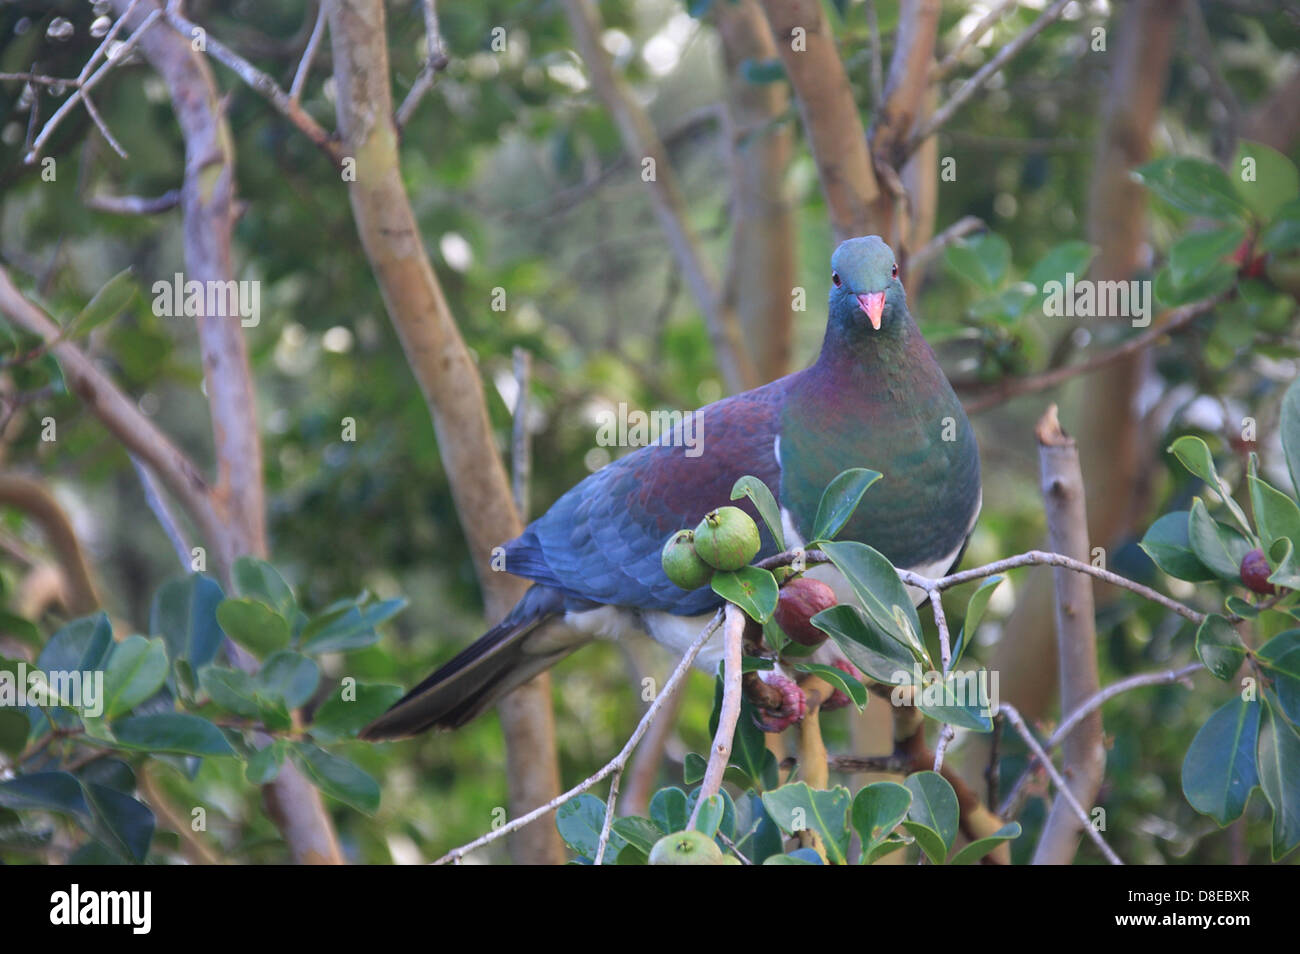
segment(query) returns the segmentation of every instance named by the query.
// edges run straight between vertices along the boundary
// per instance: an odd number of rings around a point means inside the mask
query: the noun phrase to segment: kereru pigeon
[[[505,619],[408,693],[361,734],[374,741],[464,725],[513,689],[592,639],[643,631],[678,655],[686,651],[722,601],[707,585],[687,593],[667,579],[660,552],[671,533],[697,524],[705,513],[727,503],[739,477],[752,474],[767,484],[779,501],[787,547],[808,539],[823,490],[841,471],[862,466],[882,473],[837,539],[862,541],[880,551],[897,567],[937,576],[957,565],[982,503],[977,443],[960,403],[909,312],[893,251],[877,236],[847,239],[833,253],[828,324],[819,359],[810,367],[759,388],[718,401],[694,413],[702,451],[691,456],[669,436],[614,461],[577,484],[505,548],[506,571],[536,581]],[[851,588],[831,565],[818,565],[806,573],[830,584],[841,600],[851,600]],[[696,657],[696,666],[714,675],[722,655],[721,640],[715,637]],[[760,557],[775,554],[777,545],[764,528]],[[837,662],[833,640],[825,642],[821,661]],[[760,677],[793,684],[778,668]]]

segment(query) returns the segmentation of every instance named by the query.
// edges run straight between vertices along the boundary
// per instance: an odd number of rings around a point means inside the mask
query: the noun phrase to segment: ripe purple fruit
[[[1262,549],[1257,548],[1246,554],[1240,565],[1240,576],[1243,583],[1248,589],[1260,594],[1273,595],[1276,591],[1274,585],[1267,580],[1272,571]]]
[[[827,634],[811,623],[812,616],[838,603],[833,590],[826,583],[806,577],[798,577],[781,588],[774,619],[789,638],[805,646],[817,646],[826,640]]]

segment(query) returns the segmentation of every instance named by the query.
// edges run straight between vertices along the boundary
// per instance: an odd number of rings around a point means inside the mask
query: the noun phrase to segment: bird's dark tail
[[[543,585],[533,585],[505,619],[423,681],[362,731],[360,738],[375,741],[410,736],[432,728],[451,729],[466,724],[495,703],[502,696],[559,661],[586,641],[528,640],[537,629],[564,613],[564,597],[559,591]]]

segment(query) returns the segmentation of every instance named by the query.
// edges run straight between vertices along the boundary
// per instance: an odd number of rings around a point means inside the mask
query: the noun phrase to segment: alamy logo
[[[50,922],[54,925],[129,925],[135,934],[149,934],[151,927],[151,891],[82,891],[77,883],[73,883],[68,891],[56,891],[51,896]]]
[[[17,707],[34,706],[38,707],[67,706],[80,709],[87,717],[96,718],[103,714],[104,702],[104,672],[99,670],[89,671],[40,670],[19,661],[14,671],[0,669],[0,707]]]
[[[175,273],[173,281],[159,280],[150,288],[154,295],[152,310],[156,316],[165,318],[188,317],[239,318],[242,327],[256,327],[260,321],[260,281],[185,281],[182,273]]]
[[[1150,281],[1110,281],[1076,280],[1074,273],[1066,273],[1065,282],[1049,281],[1042,286],[1044,314],[1048,317],[1093,318],[1130,318],[1133,327],[1144,328],[1150,324],[1153,298],[1152,285]]]
[[[697,412],[658,410],[647,412],[640,410],[629,410],[627,403],[619,403],[617,411],[606,409],[598,412],[596,442],[598,446],[639,447],[657,443],[667,446],[685,447],[684,456],[692,459],[702,455],[702,421]]]

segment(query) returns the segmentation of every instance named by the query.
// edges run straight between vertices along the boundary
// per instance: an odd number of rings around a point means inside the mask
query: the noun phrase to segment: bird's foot
[[[842,690],[836,689],[832,694],[820,707],[822,711],[827,711],[841,708],[850,704],[851,700]],[[831,662],[832,665],[859,681],[865,681],[863,674],[847,660],[837,659]]]
[[[777,733],[803,720],[807,712],[806,698],[803,691],[793,679],[778,673],[773,673],[763,680],[767,688],[779,692],[779,704],[760,706],[754,721],[764,732]]]

